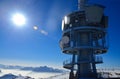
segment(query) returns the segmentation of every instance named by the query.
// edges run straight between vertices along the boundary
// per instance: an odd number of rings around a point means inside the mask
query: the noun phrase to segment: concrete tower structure
[[[101,5],[96,4],[90,5],[87,4],[87,0],[78,0],[78,9],[80,10],[71,13],[65,16],[62,21],[62,29],[63,35],[62,33],[62,38],[60,41],[60,46],[62,50],[63,53],[68,54],[72,56],[72,59],[70,60],[65,61],[63,67],[67,69],[70,69],[70,74],[69,79],[97,79],[98,77],[97,71],[96,68],[96,64],[103,63],[102,59],[103,58],[97,55],[101,54],[106,53],[108,49],[107,42],[107,32],[108,22],[108,18],[104,13],[104,9],[105,7]]]

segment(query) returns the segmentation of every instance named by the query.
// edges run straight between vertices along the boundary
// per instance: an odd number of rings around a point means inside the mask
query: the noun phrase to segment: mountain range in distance
[[[28,71],[39,72],[46,72],[59,73],[63,73],[67,71],[60,69],[55,69],[51,67],[46,66],[34,67],[28,67],[18,66],[6,65],[0,64],[0,68],[3,69],[16,69]]]
[[[18,76],[11,74],[6,74],[2,76],[1,75],[0,79],[36,79],[34,78],[30,78],[32,77],[26,76],[18,75]]]

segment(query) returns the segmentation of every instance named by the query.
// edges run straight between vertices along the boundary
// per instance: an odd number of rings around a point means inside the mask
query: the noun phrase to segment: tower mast
[[[62,25],[62,32],[63,30],[62,38],[60,41],[60,46],[62,50],[63,53],[67,54],[72,55],[72,59],[70,61],[68,60],[64,62],[63,67],[70,70],[70,72],[69,79],[99,79],[97,73],[98,75],[96,68],[96,64],[104,63],[103,62],[102,57],[96,55],[107,53],[108,48],[107,45],[107,41],[106,36],[107,38],[107,32],[106,30],[108,26],[108,17],[104,15],[104,6],[100,5],[86,5],[86,4],[88,0],[78,0],[78,8],[79,10],[75,12],[73,12],[67,15],[63,18]]]

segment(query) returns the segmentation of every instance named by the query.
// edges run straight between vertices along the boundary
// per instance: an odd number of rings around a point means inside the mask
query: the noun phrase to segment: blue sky
[[[62,67],[62,62],[65,60],[70,58],[70,56],[62,53],[59,46],[59,41],[61,37],[62,32],[61,29],[61,21],[63,17],[64,16],[70,12],[76,11],[77,9],[77,0],[0,0],[0,49],[0,62],[1,64],[26,65],[36,66],[43,65],[54,66],[58,67],[58,66]],[[106,6],[105,13],[105,14],[109,16],[109,26],[108,30],[109,34],[109,50],[107,54],[102,55],[104,59],[104,64],[100,66],[110,66],[108,67],[120,66],[119,59],[120,61],[120,46],[119,48],[120,42],[120,38],[119,34],[120,26],[119,20],[120,22],[120,4],[119,6],[120,0],[89,0],[89,3],[96,3],[101,4]],[[22,13],[26,18],[26,24],[22,27],[18,27],[13,23],[11,19],[12,17],[15,13]],[[33,26],[38,26],[38,28],[43,30],[49,34],[46,35],[43,34],[39,31],[37,31],[33,30]]]

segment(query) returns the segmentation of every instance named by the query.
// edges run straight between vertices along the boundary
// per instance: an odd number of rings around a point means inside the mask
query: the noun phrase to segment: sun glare
[[[37,26],[33,26],[34,31],[35,30],[38,30],[38,27]]]
[[[18,14],[14,14],[12,18],[12,20],[14,23],[15,24],[18,26],[23,26],[26,22],[26,21],[25,17],[21,14],[17,13]]]

